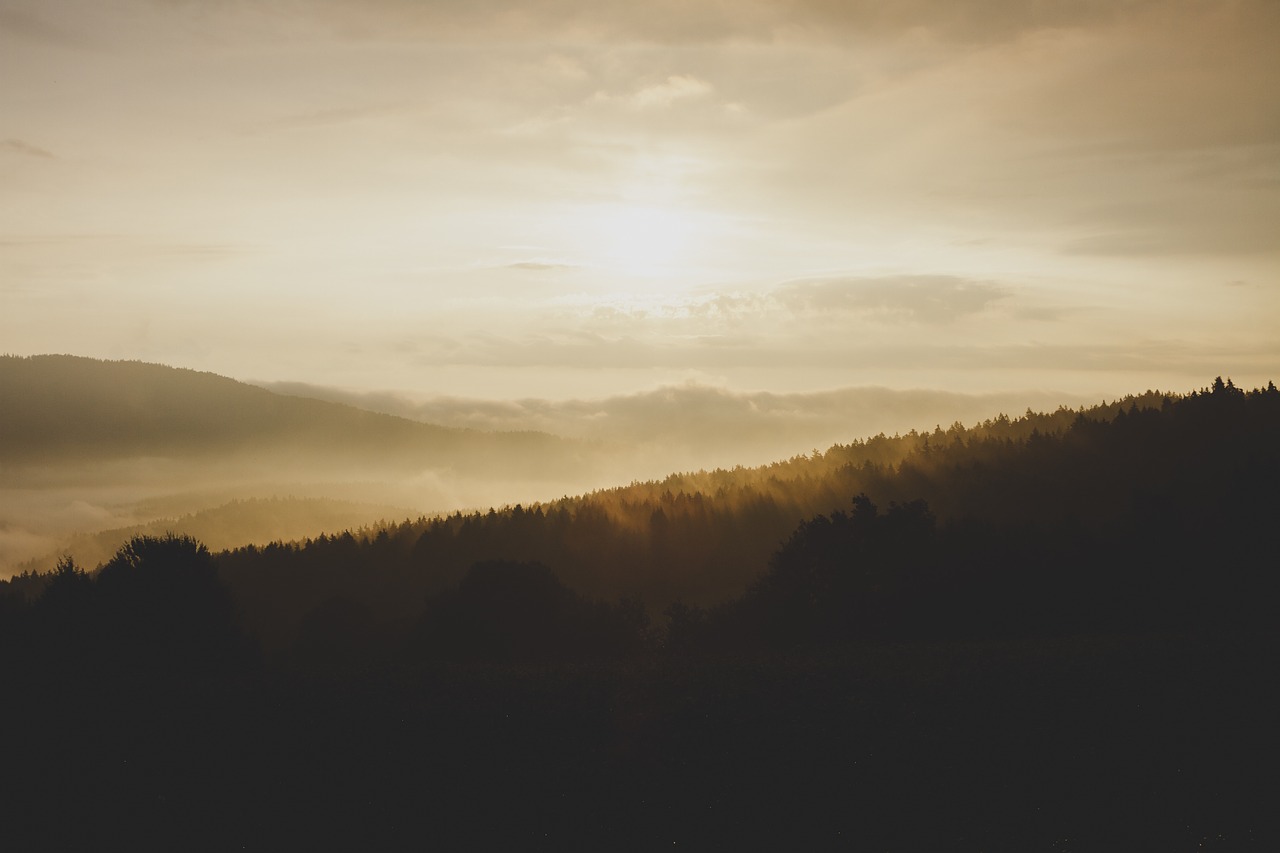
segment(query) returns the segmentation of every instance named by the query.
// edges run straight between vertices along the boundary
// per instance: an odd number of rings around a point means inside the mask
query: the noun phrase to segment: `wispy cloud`
[[[1139,227],[1078,238],[1065,243],[1061,251],[1067,255],[1105,257],[1171,257],[1195,255],[1272,254],[1276,247],[1273,219],[1242,220],[1224,217],[1195,226],[1177,222],[1159,223],[1157,227]],[[1280,214],[1280,204],[1272,204],[1276,211]]]
[[[856,277],[790,282],[777,290],[777,298],[792,311],[853,313],[865,317],[892,322],[950,323],[966,315],[981,312],[993,303],[1010,296],[1009,288],[994,283],[943,275],[905,275],[873,278]]]
[[[28,13],[15,8],[0,8],[0,34],[24,40],[60,47],[81,48],[87,46],[87,40],[72,30],[51,22],[41,15]]]
[[[359,106],[337,106],[287,114],[253,125],[247,129],[251,133],[281,130],[304,129],[347,124],[398,113],[405,110],[406,106],[402,104],[379,104]]]
[[[711,84],[696,77],[683,75],[672,75],[661,83],[643,88],[631,96],[631,102],[639,108],[656,107],[660,108],[670,106],[673,102],[709,95],[713,90]]]
[[[15,138],[9,138],[0,142],[0,150],[14,154],[45,159],[56,159],[53,153],[45,149]]]
[[[505,265],[505,268],[532,271],[562,271],[579,269],[579,265],[558,262],[536,261],[522,261],[512,263]]]
[[[535,38],[549,31],[606,41],[640,41],[677,45],[746,39],[767,40],[801,33],[811,38],[847,37],[850,33],[901,34],[924,31],[938,38],[985,43],[1033,31],[1106,26],[1167,5],[1163,0],[1135,0],[1128,2],[1025,3],[1008,0],[901,0],[891,3],[857,0],[835,3],[825,0],[740,0],[731,4],[712,0],[657,0],[641,5],[625,0],[594,0],[587,2],[534,2],[527,0],[494,0],[482,3],[443,2],[405,3],[398,0],[368,0],[358,3],[334,3],[329,8],[342,33],[351,39],[366,39],[392,28],[415,33],[437,29],[498,32],[505,38]],[[364,26],[347,25],[354,18]]]

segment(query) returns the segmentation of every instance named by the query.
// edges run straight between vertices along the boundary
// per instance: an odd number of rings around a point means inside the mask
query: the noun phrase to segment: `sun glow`
[[[697,229],[695,218],[688,213],[674,208],[633,205],[611,205],[593,209],[585,215],[589,218],[582,231],[590,237],[589,250],[600,265],[619,272],[640,275],[661,275],[670,273],[690,260]]]

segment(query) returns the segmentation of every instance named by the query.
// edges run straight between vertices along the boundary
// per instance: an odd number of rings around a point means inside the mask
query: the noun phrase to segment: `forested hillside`
[[[1243,391],[1224,381],[1188,396],[1146,395],[1103,406],[855,443],[759,469],[701,472],[550,503],[416,521],[300,543],[213,553],[188,536],[138,536],[95,572],[65,560],[56,571],[0,584],[0,647],[9,699],[0,709],[9,744],[0,796],[11,808],[0,831],[17,849],[81,847],[111,825],[145,848],[173,848],[198,826],[208,847],[391,847],[407,836],[453,848],[768,849],[1262,851],[1275,849],[1277,663],[1280,586],[1273,521],[1280,512],[1280,390]]]
[[[761,468],[689,473],[550,503],[406,522],[366,536],[327,536],[305,543],[233,550],[217,557],[221,570],[269,647],[286,644],[307,612],[334,597],[356,601],[377,620],[391,624],[413,616],[425,595],[456,586],[472,563],[489,560],[537,561],[549,566],[562,581],[585,596],[612,600],[624,595],[641,599],[657,615],[673,602],[707,607],[737,597],[767,569],[771,557],[804,519],[850,509],[853,496],[864,495],[880,507],[920,500],[944,526],[979,523],[1025,528],[1028,536],[1066,535],[1101,538],[1132,524],[1158,525],[1161,535],[1201,519],[1219,519],[1231,529],[1256,515],[1278,457],[1273,437],[1280,428],[1280,397],[1272,390],[1245,393],[1223,383],[1218,388],[1179,399],[1153,393],[1082,411],[1065,410],[905,436],[878,436]]]

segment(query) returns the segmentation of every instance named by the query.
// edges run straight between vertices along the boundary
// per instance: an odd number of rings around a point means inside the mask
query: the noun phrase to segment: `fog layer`
[[[294,382],[263,384],[276,392],[319,398],[450,427],[486,430],[531,430],[600,443],[636,457],[633,468],[650,478],[681,470],[760,464],[863,437],[945,427],[957,421],[969,424],[997,415],[1081,405],[1095,401],[1076,395],[1032,390],[989,394],[965,394],[934,390],[896,390],[879,387],[845,388],[813,393],[744,393],[693,383],[663,387],[647,392],[590,399],[551,400],[532,398],[504,401],[440,396],[425,398],[394,392],[358,392]]]
[[[302,537],[411,516],[541,501],[685,471],[766,463],[880,433],[903,432],[1074,402],[1069,397],[1032,392],[993,395],[859,388],[804,394],[737,393],[693,383],[598,399],[490,401],[449,397],[416,398],[395,392],[361,394],[297,383],[280,383],[263,389],[211,374],[135,362],[106,362],[68,356],[12,357],[0,357],[0,395],[8,415],[0,424],[0,573],[50,567],[59,554],[74,548],[88,560],[107,555],[133,531],[167,529],[199,535],[215,547]],[[256,514],[244,512],[243,500],[267,501]]]

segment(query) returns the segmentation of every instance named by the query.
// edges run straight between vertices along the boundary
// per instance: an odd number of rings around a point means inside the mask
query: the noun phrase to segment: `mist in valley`
[[[615,479],[662,477],[669,473],[742,465],[760,465],[860,438],[928,430],[958,422],[971,424],[1002,413],[1011,415],[1100,402],[1100,397],[1036,390],[968,394],[926,389],[901,390],[882,387],[853,387],[803,393],[741,392],[692,382],[600,398],[555,400],[535,398],[495,400],[445,396],[424,397],[396,391],[361,392],[296,382],[261,383],[276,392],[334,401],[434,424],[491,431],[532,430],[606,446],[620,463]]]
[[[212,548],[295,539],[458,509],[544,499],[612,483],[616,472],[594,445],[531,432],[495,434],[442,428],[326,402],[280,395],[210,374],[136,362],[109,362],[63,356],[23,358],[0,357],[0,393],[9,414],[0,424],[0,575],[50,568],[61,554],[71,553],[91,566],[138,530],[160,528],[202,535]],[[273,511],[245,513],[245,500]]]
[[[300,383],[275,383],[259,388],[210,374],[155,365],[50,356],[0,361],[4,396],[18,408],[0,429],[0,574],[49,569],[66,553],[93,567],[134,534],[170,530],[197,536],[213,549],[295,540],[423,516],[539,502],[684,472],[766,464],[879,433],[905,433],[1064,403],[1063,395],[1034,392],[979,395],[862,387],[804,394],[738,393],[693,383],[592,400],[417,398],[397,392],[356,393]]]

